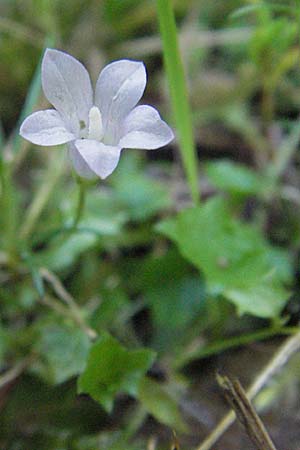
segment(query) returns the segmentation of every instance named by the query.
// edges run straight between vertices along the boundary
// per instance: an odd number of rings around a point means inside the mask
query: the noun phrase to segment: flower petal
[[[82,178],[91,179],[95,178],[96,176],[95,172],[92,171],[87,164],[79,152],[74,144],[74,142],[72,142],[68,144],[69,156],[73,166],[78,175],[82,177]]]
[[[157,110],[150,106],[142,105],[133,109],[126,118],[122,126],[122,137],[119,144],[122,148],[156,149],[169,143],[174,137],[174,135],[171,129],[161,118]]]
[[[119,124],[136,105],[142,96],[146,85],[146,72],[144,64],[142,62],[127,60],[120,60],[107,65],[100,73],[96,86],[95,99],[95,103],[99,108],[102,114],[104,130],[105,134],[104,141],[115,146],[119,139]]]
[[[59,113],[54,109],[35,112],[25,119],[20,128],[20,135],[24,138],[33,143],[38,145],[47,146],[57,145],[69,142],[75,139],[74,134],[67,130]]]
[[[96,173],[99,177],[103,179],[110,175],[116,167],[118,163],[120,155],[121,149],[120,147],[106,145],[98,141],[89,139],[81,139],[75,141],[75,145],[78,150],[80,154],[87,164],[92,171]]]
[[[93,102],[93,93],[90,78],[88,73],[82,64],[73,57],[63,52],[52,49],[47,49],[43,58],[42,65],[42,84],[45,95],[49,101],[58,111],[62,116],[68,128],[79,137],[81,132],[88,128],[88,114]]]

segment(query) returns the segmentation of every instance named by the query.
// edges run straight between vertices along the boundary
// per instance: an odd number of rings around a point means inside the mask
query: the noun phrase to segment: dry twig
[[[294,354],[300,350],[300,331],[293,336],[287,339],[281,346],[267,365],[256,378],[250,387],[247,392],[247,396],[251,401],[270,380],[288,361]],[[230,411],[219,423],[205,441],[200,444],[197,448],[197,450],[210,450],[231,425],[234,423],[236,416],[234,412]]]
[[[222,390],[227,401],[234,411],[238,419],[245,429],[248,435],[258,450],[276,450],[276,449],[262,421],[259,417],[240,383],[237,379],[232,380],[227,376],[217,375],[217,380]]]
[[[46,280],[52,287],[57,296],[68,306],[71,312],[74,319],[78,324],[86,333],[91,339],[95,339],[97,336],[97,332],[91,328],[87,326],[82,316],[81,310],[77,304],[75,300],[65,288],[58,277],[47,269],[42,267],[39,271],[42,278]]]

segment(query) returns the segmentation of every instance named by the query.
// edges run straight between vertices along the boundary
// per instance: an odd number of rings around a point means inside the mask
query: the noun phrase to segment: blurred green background
[[[155,105],[170,125],[174,124],[159,35],[156,2],[147,0],[0,0],[0,135],[1,153],[0,272],[0,447],[6,450],[108,450],[169,449],[173,428],[178,432],[183,449],[195,448],[214,426],[226,407],[216,392],[215,370],[224,367],[248,383],[277,348],[282,335],[297,332],[300,311],[298,296],[300,195],[299,124],[300,98],[300,7],[297,1],[173,0],[187,81],[199,167],[199,184],[203,204],[193,209],[176,141],[164,149],[149,152],[125,151],[116,172],[108,180],[90,188],[81,225],[74,235],[63,230],[71,221],[78,193],[62,148],[37,148],[17,136],[20,120],[30,112],[47,106],[40,85],[40,61],[46,46],[62,49],[84,62],[95,82],[102,67],[112,60],[126,58],[145,61],[149,82],[142,102]],[[122,380],[108,380],[108,404],[115,400],[113,412],[83,394],[76,396],[76,377],[84,370],[91,345],[87,332],[91,329],[104,336],[108,332],[129,350],[123,351],[111,341],[113,359],[122,353],[125,374],[131,370],[126,364],[140,346],[154,350],[158,356],[136,393],[126,390]],[[299,364],[293,363],[261,398],[259,404],[280,448],[297,449],[299,419],[294,399],[299,393]],[[213,449],[240,448],[249,442],[236,427]],[[289,437],[281,429],[283,423],[291,430]],[[289,393],[283,406],[283,392]]]

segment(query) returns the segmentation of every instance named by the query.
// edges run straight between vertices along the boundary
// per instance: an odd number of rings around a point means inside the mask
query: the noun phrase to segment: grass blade
[[[45,40],[45,44],[40,59],[40,61],[36,69],[32,80],[29,87],[27,96],[23,107],[15,130],[14,130],[12,142],[12,151],[14,155],[19,151],[20,146],[21,138],[19,134],[19,129],[20,125],[25,118],[31,113],[34,107],[37,103],[40,95],[41,89],[41,62],[44,52],[45,48],[54,46],[54,37],[47,37]]]
[[[192,198],[195,204],[199,202],[197,163],[196,150],[194,140],[191,114],[190,110],[183,66],[179,50],[178,39],[174,13],[171,2],[171,0],[157,0],[157,8],[162,41],[164,58],[170,93],[175,123],[179,136],[180,150],[183,163]]]

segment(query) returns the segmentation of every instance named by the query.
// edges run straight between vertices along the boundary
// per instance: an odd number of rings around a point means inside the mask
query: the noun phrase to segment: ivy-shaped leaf
[[[207,163],[206,170],[208,176],[216,187],[226,192],[228,192],[234,195],[244,196],[251,195],[258,195],[265,191],[268,187],[269,180],[264,178],[246,166],[229,160],[220,160]]]
[[[181,212],[173,219],[167,220],[159,224],[158,230],[176,242],[182,255],[204,273],[207,283],[207,287],[211,294],[222,295],[234,304],[240,313],[248,313],[261,317],[277,317],[288,298],[288,293],[285,289],[283,282],[287,282],[286,269],[283,277],[277,267],[284,265],[288,270],[289,266],[285,255],[277,256],[276,265],[274,258],[274,250],[266,241],[258,229],[237,219],[232,217],[225,199],[218,196],[206,202],[203,206],[187,209]]]
[[[140,381],[154,361],[154,352],[148,349],[128,350],[123,346],[114,338],[107,334],[105,334],[91,347],[86,366],[78,381],[78,393],[88,393],[92,398],[100,403],[108,413],[112,410],[114,398],[118,392],[123,392],[136,397]]]
[[[185,432],[187,431],[187,427],[181,416],[177,402],[163,386],[150,378],[144,377],[139,386],[138,399],[148,412],[160,422],[178,431]]]
[[[35,351],[40,357],[33,366],[33,371],[50,384],[58,384],[63,382],[74,376],[78,375],[84,368],[89,349],[91,344],[89,339],[83,331],[76,327],[64,324],[54,323],[48,323],[40,325],[39,332],[40,336],[37,340],[34,347]]]

